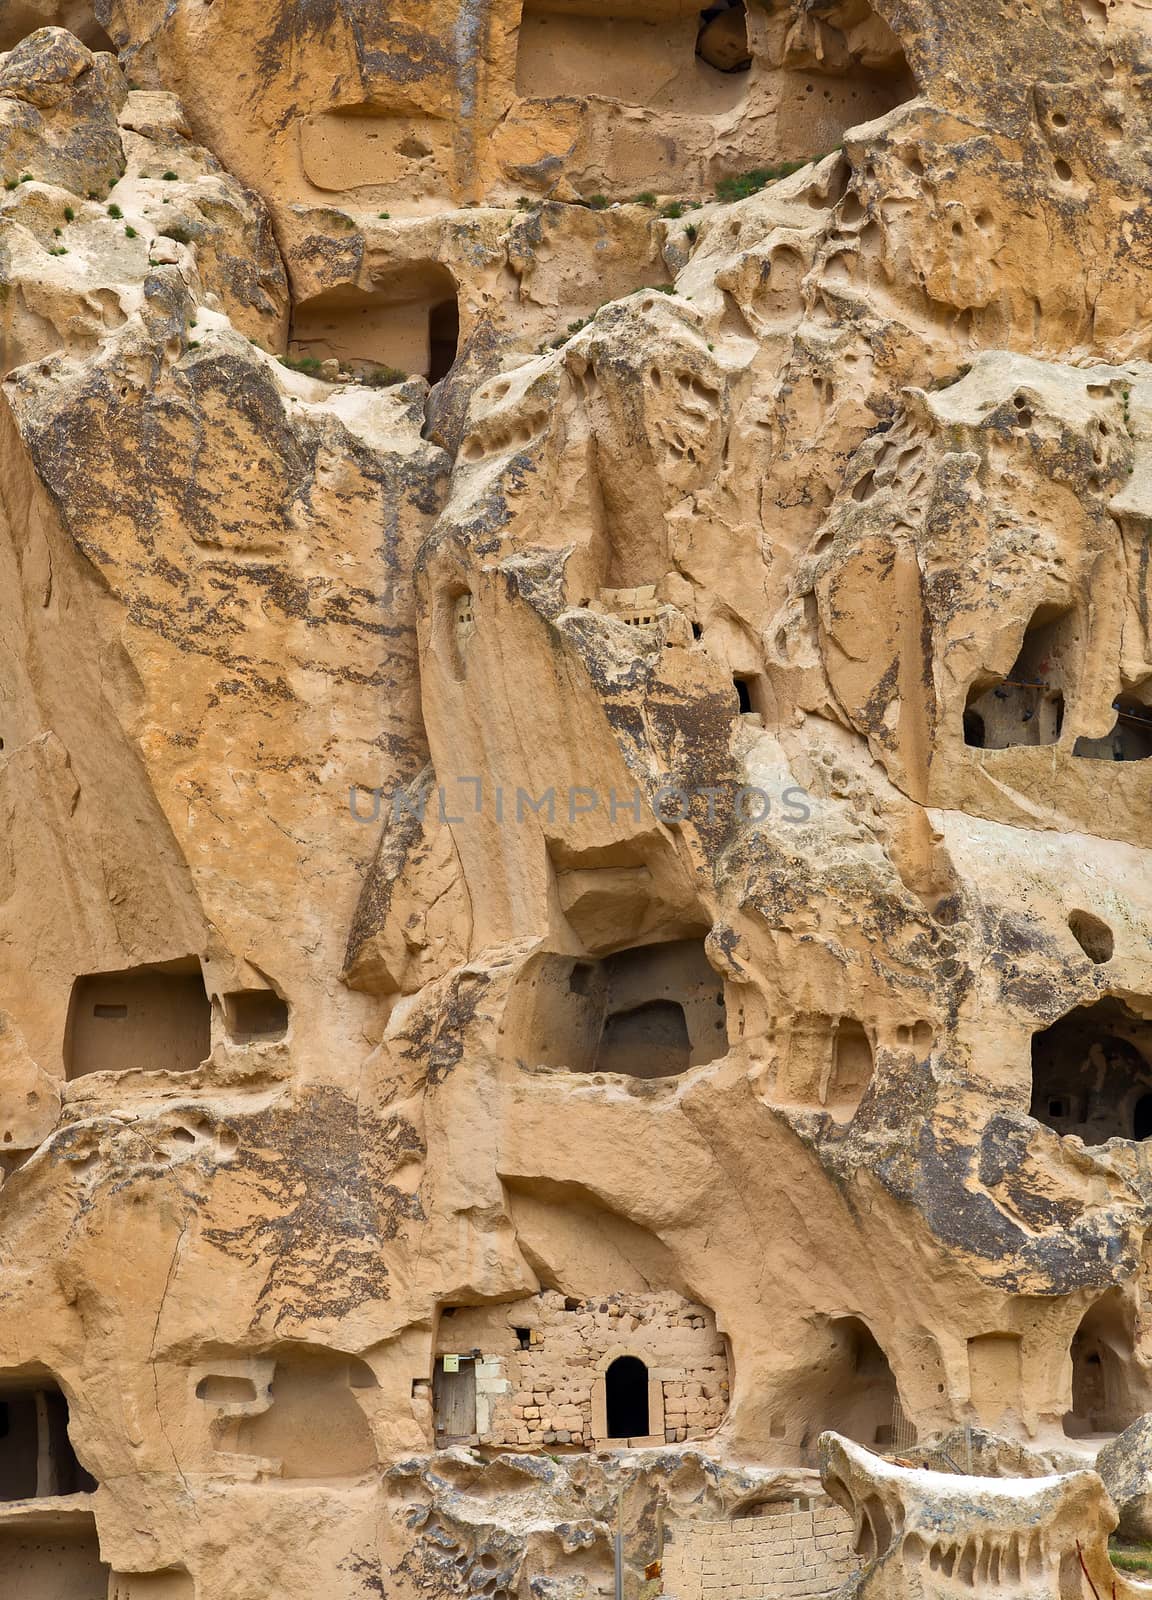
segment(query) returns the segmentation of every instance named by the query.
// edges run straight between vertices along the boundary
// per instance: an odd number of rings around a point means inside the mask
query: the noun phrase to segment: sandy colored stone
[[[1111,1529],[1140,1533],[1152,1391],[1145,1136],[1152,1131],[1152,895],[1147,886],[1152,694],[1148,543],[1152,482],[1145,15],[1135,2],[824,0],[718,14],[642,0],[610,21],[577,6],[308,4],[19,0],[0,19],[0,1396],[0,1593],[65,1600],[413,1600],[464,1593],[575,1600],[610,1592],[621,1523],[627,1600],[650,1600],[659,1508],[669,1529],[663,1592],[681,1600],[1007,1593],[1060,1600],[1139,1590],[1108,1558]]]

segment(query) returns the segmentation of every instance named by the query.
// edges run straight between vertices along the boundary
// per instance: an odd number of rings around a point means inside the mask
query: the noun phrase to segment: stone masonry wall
[[[437,1354],[482,1352],[476,1363],[478,1438],[484,1444],[522,1447],[561,1444],[589,1445],[606,1437],[603,1394],[605,1370],[620,1355],[636,1356],[648,1366],[650,1440],[663,1444],[701,1438],[722,1421],[728,1405],[729,1375],[725,1342],[710,1311],[677,1295],[618,1294],[582,1300],[547,1291],[526,1300],[498,1306],[455,1308],[451,1316],[441,1318],[436,1343]]]
[[[765,1508],[762,1514],[730,1522],[681,1522],[668,1527],[663,1568],[664,1594],[671,1600],[782,1600],[786,1597],[815,1597],[835,1592],[858,1565],[852,1549],[853,1524],[850,1516],[825,1498],[814,1502],[787,1502]]]

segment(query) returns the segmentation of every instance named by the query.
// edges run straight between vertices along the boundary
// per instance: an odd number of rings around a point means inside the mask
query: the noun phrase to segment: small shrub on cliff
[[[121,208],[117,205],[113,203],[107,207],[107,214],[115,220],[121,219],[123,215]]]
[[[134,239],[138,237],[138,232],[130,225],[125,227],[125,235],[130,239]]]
[[[297,371],[312,377],[320,371],[321,363],[317,357],[311,356],[296,357],[288,355],[278,357],[280,363],[290,370]]]
[[[63,213],[64,217],[67,222],[72,222],[76,216],[73,208],[69,206],[66,206]]]
[[[683,203],[679,202],[671,202],[663,207],[659,213],[662,218],[675,220],[680,218],[684,215],[685,207]]]
[[[655,194],[651,192],[646,191],[636,195],[634,203],[640,205],[653,208],[657,205],[657,198]]]
[[[807,163],[797,161],[784,163],[778,167],[758,169],[720,179],[715,186],[718,200],[729,203],[744,199],[760,191],[769,184],[800,170]]]
[[[169,170],[162,173],[162,179],[165,181],[177,181],[177,174],[173,171]]]
[[[381,365],[361,374],[360,381],[363,385],[374,387],[386,387],[407,381],[408,374],[399,369],[386,365]]]
[[[595,210],[604,210],[609,206],[609,202],[606,196],[601,194],[597,194],[590,197],[586,203],[589,208]]]

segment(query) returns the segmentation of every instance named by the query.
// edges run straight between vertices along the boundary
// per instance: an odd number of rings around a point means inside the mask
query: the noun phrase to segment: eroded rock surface
[[[573,1600],[611,1593],[617,1530],[627,1600],[813,1596],[842,1581],[863,1596],[1140,1593],[1108,1560],[1109,1532],[1145,1533],[1152,1033],[1150,520],[1152,475],[1146,16],[1135,0],[874,0],[737,7],[486,5],[96,0],[94,10],[20,0],[0,27],[0,978],[0,1591],[38,1600],[330,1600],[459,1594]]]
[[[947,1596],[962,1592],[1026,1596],[1107,1593],[1132,1597],[1147,1592],[1146,1584],[1128,1582],[1109,1562],[1106,1535],[1115,1524],[1115,1512],[1098,1475],[1091,1471],[1024,1479],[971,1477],[906,1468],[880,1459],[845,1440],[827,1434],[822,1441],[825,1484],[834,1498],[855,1516],[857,1549],[873,1563],[851,1592],[860,1597]]]

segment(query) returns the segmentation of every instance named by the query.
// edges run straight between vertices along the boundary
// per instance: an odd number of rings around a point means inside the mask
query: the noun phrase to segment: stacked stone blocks
[[[733,1522],[682,1522],[671,1526],[663,1564],[664,1594],[674,1600],[801,1600],[835,1593],[859,1565],[853,1553],[853,1519],[828,1500],[813,1503],[783,1502]]]

